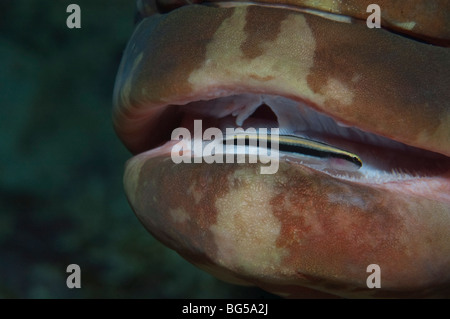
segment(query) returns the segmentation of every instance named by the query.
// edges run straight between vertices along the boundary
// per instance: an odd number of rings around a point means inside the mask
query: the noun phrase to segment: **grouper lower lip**
[[[448,48],[426,44],[379,29],[368,29],[364,23],[342,23],[295,11],[254,5],[221,8],[191,5],[143,19],[137,27],[128,45],[117,77],[114,95],[114,123],[118,135],[134,156],[126,165],[124,180],[127,197],[137,216],[150,233],[191,262],[222,279],[240,284],[255,285],[281,296],[292,297],[318,296],[323,293],[345,297],[450,297],[450,74],[450,53]],[[404,157],[409,166],[406,175],[392,173],[386,180],[348,178],[331,174],[291,161],[280,159],[278,173],[270,175],[260,175],[260,164],[175,164],[170,157],[170,131],[186,121],[194,108],[202,117],[209,118],[221,112],[221,102],[234,96],[271,96],[302,105],[287,112],[294,119],[308,109],[344,125],[328,141],[353,145],[351,139],[338,135],[349,126],[376,137],[375,142],[387,140],[402,147],[392,150],[390,142],[375,146],[384,150],[373,153],[389,159]],[[367,286],[367,267],[372,264],[380,265],[382,279],[381,288],[371,289]],[[368,162],[372,154],[367,146],[363,146]]]

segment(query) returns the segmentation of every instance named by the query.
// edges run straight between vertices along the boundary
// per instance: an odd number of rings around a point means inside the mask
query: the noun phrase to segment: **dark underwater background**
[[[123,165],[131,155],[120,142],[113,131],[111,119],[111,104],[114,81],[122,53],[133,27],[135,0],[0,0],[0,298],[271,298],[269,294],[255,288],[238,287],[224,283],[201,271],[155,240],[138,221],[128,204],[122,186]],[[68,29],[66,8],[73,2],[81,7],[81,29]],[[69,289],[66,285],[68,264],[78,264],[81,269],[81,289]]]

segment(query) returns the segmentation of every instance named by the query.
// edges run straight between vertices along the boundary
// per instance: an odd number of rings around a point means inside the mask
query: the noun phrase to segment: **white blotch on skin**
[[[239,270],[240,273],[257,274],[263,275],[273,273],[276,269],[278,273],[283,258],[287,253],[284,248],[277,248],[277,242],[281,229],[281,222],[274,216],[270,202],[275,190],[272,180],[263,178],[259,175],[254,175],[250,170],[237,170],[230,178],[230,191],[224,196],[216,200],[216,207],[218,212],[217,223],[211,226],[211,231],[214,235],[215,243],[217,247],[217,262],[224,265],[228,268]],[[235,180],[239,180],[240,187],[236,187]]]
[[[177,208],[175,209],[171,209],[170,208],[169,213],[171,217],[175,223],[182,223],[190,219],[190,218],[189,214],[183,209],[181,208]]]
[[[416,23],[417,22],[412,21],[408,21],[410,22],[398,22],[394,24],[401,29],[410,30],[411,30],[415,27]]]
[[[187,193],[188,195],[192,195],[194,199],[194,201],[196,205],[199,204],[199,203],[203,196],[203,194],[202,192],[197,190],[195,181],[194,183],[193,181],[192,183],[188,189],[187,188]]]
[[[205,88],[215,88],[219,83],[221,87],[241,86],[243,82],[250,86],[256,86],[263,92],[265,88],[282,92],[302,92],[302,97],[320,104],[324,98],[310,89],[307,78],[314,63],[316,42],[313,34],[303,15],[294,13],[290,14],[282,23],[278,35],[274,40],[261,43],[262,54],[254,58],[250,59],[243,54],[241,46],[247,39],[248,35],[245,30],[247,7],[236,7],[233,15],[224,20],[222,24],[206,47],[206,58],[204,64],[190,74],[189,81],[194,91],[201,90],[205,92]],[[274,58],[282,55],[282,59]]]
[[[353,206],[365,211],[368,210],[367,203],[364,199],[351,193],[346,194],[343,190],[343,192],[337,193],[328,193],[327,198],[330,203],[337,204],[344,206]]]
[[[339,102],[344,105],[351,105],[354,97],[354,93],[342,82],[338,80],[333,78],[329,78],[326,85],[321,88],[321,93],[326,96],[327,100],[334,100]]]

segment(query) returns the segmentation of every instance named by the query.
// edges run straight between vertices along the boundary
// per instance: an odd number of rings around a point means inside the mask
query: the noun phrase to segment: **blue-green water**
[[[127,40],[133,30],[134,0],[85,0],[81,1],[51,0],[1,0],[0,5],[0,263],[0,298],[129,298],[268,297],[269,295],[257,289],[232,286],[219,281],[194,267],[151,237],[135,217],[125,198],[122,185],[123,164],[131,156],[114,134],[111,122],[111,99],[115,75]],[[81,6],[81,29],[68,29],[66,25],[66,8],[71,2]],[[66,266],[74,263],[81,267],[81,289],[68,289],[66,285]]]

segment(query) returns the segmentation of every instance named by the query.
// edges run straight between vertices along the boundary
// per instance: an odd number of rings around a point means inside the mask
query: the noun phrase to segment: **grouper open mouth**
[[[441,36],[433,45],[381,29],[369,29],[362,21],[345,19],[341,21],[288,8],[256,4],[228,3],[224,5],[187,5],[163,14],[146,15],[137,26],[127,48],[116,80],[114,121],[117,134],[135,156],[127,162],[124,180],[127,197],[138,218],[154,236],[194,264],[222,279],[239,284],[256,285],[273,293],[289,297],[314,297],[328,294],[346,297],[450,297],[450,89],[450,52]],[[300,137],[354,154],[363,162],[357,169],[335,168],[328,160],[306,154],[280,151],[278,172],[271,175],[260,175],[260,164],[174,163],[170,156],[173,145],[170,134],[179,126],[193,131],[194,120],[202,120],[202,131],[211,128],[279,128],[280,136]],[[382,286],[370,289],[367,284],[367,266],[377,264],[381,270]],[[140,1],[143,12],[149,2]]]

